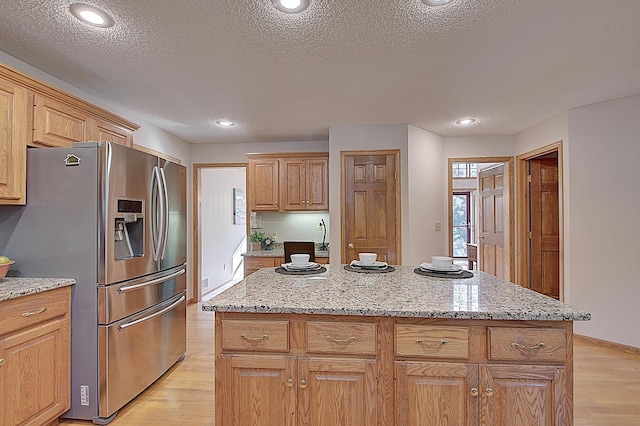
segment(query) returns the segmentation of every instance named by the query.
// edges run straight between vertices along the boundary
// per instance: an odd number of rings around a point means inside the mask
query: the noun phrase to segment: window
[[[458,162],[457,164],[455,161],[452,165],[452,178],[473,178],[477,177],[477,163],[466,163]]]

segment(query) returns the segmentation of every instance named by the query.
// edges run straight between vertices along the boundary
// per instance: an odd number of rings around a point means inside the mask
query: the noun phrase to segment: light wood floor
[[[178,363],[169,372],[121,410],[110,425],[115,426],[201,426],[214,424],[213,359],[213,312],[202,312],[200,304],[192,304],[187,309],[187,354],[184,360]],[[640,355],[626,353],[584,342],[574,342],[574,426],[640,426]],[[91,422],[63,420],[60,425],[91,425]]]

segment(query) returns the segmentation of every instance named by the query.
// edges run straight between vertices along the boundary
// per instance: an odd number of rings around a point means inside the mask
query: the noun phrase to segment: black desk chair
[[[284,259],[285,263],[291,262],[291,254],[309,254],[309,262],[315,262],[315,242],[291,241],[283,241],[284,253]]]

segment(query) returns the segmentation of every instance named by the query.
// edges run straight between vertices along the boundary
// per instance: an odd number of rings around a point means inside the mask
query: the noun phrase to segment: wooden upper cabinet
[[[306,153],[302,154],[282,153],[272,154],[249,154],[249,175],[248,188],[250,211],[289,211],[328,210],[328,153]]]
[[[26,147],[30,134],[30,126],[28,122],[29,112],[28,93],[26,89],[0,77],[0,204],[25,204],[26,200]]]
[[[105,141],[129,147],[133,147],[133,142],[132,131],[129,130],[121,126],[117,125],[92,117],[89,121],[89,135],[88,139],[94,141]]]
[[[71,147],[75,142],[88,140],[89,133],[88,127],[90,116],[86,113],[79,109],[71,107],[64,103],[46,96],[40,95],[35,95],[34,130],[33,145],[45,147]]]
[[[307,210],[328,210],[328,158],[301,158],[299,159],[285,159],[281,160],[282,170],[282,207],[284,211]]]
[[[251,210],[260,211],[276,211],[280,210],[279,201],[279,161],[276,159],[257,159],[255,160],[250,160],[249,167],[249,186]]]

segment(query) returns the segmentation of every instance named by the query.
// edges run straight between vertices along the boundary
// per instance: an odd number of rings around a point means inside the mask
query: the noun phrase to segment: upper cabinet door
[[[30,135],[30,127],[28,123],[29,112],[28,93],[26,89],[18,86],[0,77],[0,204],[22,205],[26,203],[26,148]]]
[[[279,201],[279,161],[276,159],[259,159],[250,161],[249,170],[249,189],[251,210],[258,211],[276,211],[280,210]]]
[[[56,147],[71,147],[75,142],[82,141],[88,140],[88,127],[89,115],[78,109],[71,107],[66,104],[42,95],[35,95],[35,101],[34,124],[34,137],[33,146]]]
[[[131,131],[121,126],[106,122],[106,121],[91,117],[89,121],[89,135],[88,139],[94,141],[108,141],[112,143],[129,147],[133,147],[133,139]]]
[[[281,160],[282,172],[282,206],[284,211],[318,210],[328,210],[328,158],[294,158]]]
[[[310,210],[329,210],[328,171],[328,158],[315,158],[306,160],[306,208]]]

